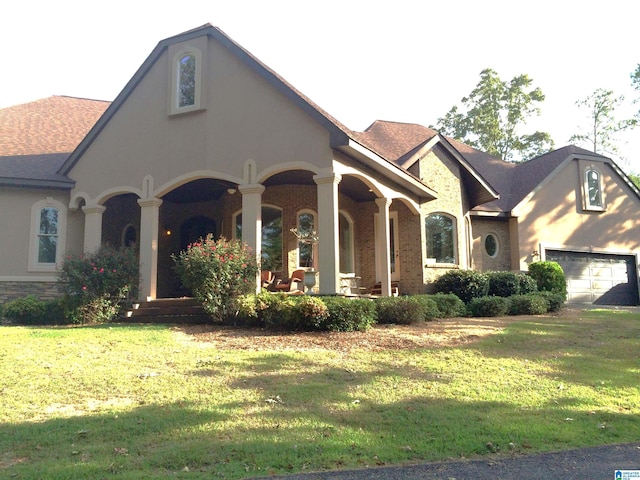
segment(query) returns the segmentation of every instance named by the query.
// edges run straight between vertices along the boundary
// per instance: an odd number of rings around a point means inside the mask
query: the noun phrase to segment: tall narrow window
[[[57,257],[58,234],[59,232],[58,224],[59,220],[59,212],[57,208],[51,207],[45,207],[40,209],[39,229],[37,245],[37,260],[39,264],[55,264]]]
[[[354,263],[353,230],[352,221],[344,213],[340,212],[339,217],[339,265],[341,273],[354,273]]]
[[[432,214],[427,216],[425,220],[427,251],[427,257],[435,259],[436,263],[456,264],[455,245],[455,219],[442,214]]]
[[[261,264],[263,270],[281,271],[283,267],[282,256],[282,211],[278,208],[263,206],[262,211]]]
[[[314,253],[316,241],[315,222],[315,215],[311,212],[303,212],[298,214],[298,224],[297,228],[299,233],[302,237],[299,241],[298,244],[299,259],[298,264],[301,267],[315,267],[314,257]]]
[[[586,177],[585,182],[586,204],[587,209],[602,210],[603,208],[602,185],[601,176],[599,172],[592,168],[590,168],[585,171]]]
[[[179,58],[178,65],[178,109],[195,105],[196,87],[196,57],[194,54],[188,53]]]

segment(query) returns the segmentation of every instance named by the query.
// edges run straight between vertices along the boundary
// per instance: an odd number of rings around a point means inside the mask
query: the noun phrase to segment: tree
[[[631,75],[632,85],[634,89],[640,92],[640,64],[638,64],[635,71]],[[634,119],[631,122],[631,126],[633,127],[637,126],[638,122],[640,122],[640,109],[636,114]],[[636,99],[634,103],[640,102],[640,99]]]
[[[619,152],[617,144],[616,134],[629,128],[632,122],[629,120],[618,121],[615,117],[615,111],[624,101],[624,96],[615,96],[613,91],[598,88],[586,99],[577,101],[576,104],[579,108],[587,109],[590,123],[589,127],[585,133],[575,134],[570,137],[569,141],[574,142],[587,143],[590,149],[595,153],[618,155]]]
[[[553,141],[548,133],[538,131],[532,134],[520,134],[520,130],[531,116],[541,114],[538,105],[545,97],[540,88],[533,88],[531,79],[525,74],[514,77],[510,82],[502,81],[493,69],[485,69],[480,74],[480,80],[472,92],[461,100],[465,111],[460,111],[456,105],[443,117],[438,119],[437,129],[444,135],[452,137],[499,158],[509,161],[522,161],[547,152],[553,148]]]

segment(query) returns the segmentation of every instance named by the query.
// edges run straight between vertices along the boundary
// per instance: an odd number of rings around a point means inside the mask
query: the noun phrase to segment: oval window
[[[491,257],[495,257],[498,252],[498,242],[496,236],[493,234],[488,234],[485,238],[484,244],[486,253]]]

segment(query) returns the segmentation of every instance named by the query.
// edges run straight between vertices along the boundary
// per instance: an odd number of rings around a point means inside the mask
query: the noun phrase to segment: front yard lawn
[[[640,314],[611,311],[568,311],[559,315],[478,319],[450,319],[410,326],[377,326],[367,332],[275,334],[271,332],[228,328],[139,325],[111,325],[84,327],[0,327],[0,474],[3,478],[80,479],[234,478],[407,463],[486,455],[510,455],[636,441],[640,436]]]

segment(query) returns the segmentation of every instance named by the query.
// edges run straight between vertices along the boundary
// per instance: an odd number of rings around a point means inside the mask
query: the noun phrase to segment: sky
[[[638,24],[640,1],[610,0],[605,4],[591,0],[518,1],[510,0],[393,0],[197,0],[191,1],[141,0],[89,2],[74,0],[21,0],[0,15],[0,58],[4,59],[0,77],[0,108],[58,95],[113,101],[159,41],[209,22],[220,29],[351,130],[362,131],[376,120],[382,120],[433,125],[477,85],[482,69],[493,68],[503,81],[526,73],[546,96],[540,116],[530,120],[522,132],[549,131],[557,148],[568,144],[569,137],[589,125],[588,113],[574,105],[601,87],[627,97],[617,116],[624,119],[640,108],[631,101],[640,94],[631,88],[630,75],[640,62]],[[613,158],[627,172],[640,172],[640,127],[619,137],[620,158]]]

